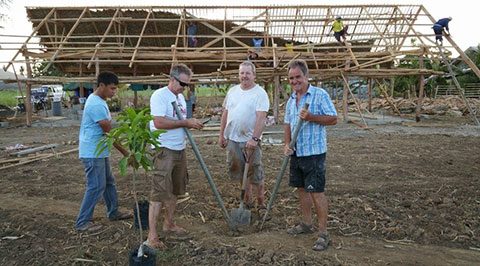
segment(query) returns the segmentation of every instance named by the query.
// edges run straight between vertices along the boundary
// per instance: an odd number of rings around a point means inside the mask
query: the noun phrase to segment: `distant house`
[[[5,71],[4,70],[0,68],[0,90],[17,89],[18,89],[18,87],[17,83],[12,80],[15,80],[16,79],[15,74],[11,72]],[[24,79],[26,78],[22,75],[18,74],[18,78],[20,79]],[[24,83],[20,83],[21,88],[23,89],[25,88],[25,84]],[[6,80],[4,79],[11,80],[13,81],[8,81],[8,83],[6,83],[2,80]]]

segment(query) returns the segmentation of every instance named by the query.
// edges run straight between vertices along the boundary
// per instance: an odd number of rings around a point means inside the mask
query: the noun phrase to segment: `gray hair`
[[[192,76],[192,72],[185,64],[181,63],[177,64],[174,64],[171,69],[170,73],[170,77],[174,77],[179,78],[180,73],[181,74],[184,74],[191,78]]]
[[[239,68],[242,66],[247,66],[251,67],[252,71],[255,75],[256,71],[255,65],[252,62],[248,61],[246,61],[242,62],[239,66]]]
[[[308,67],[306,61],[300,59],[296,59],[291,62],[288,67],[288,72],[292,69],[298,67],[300,68],[304,75],[307,75],[308,71]]]

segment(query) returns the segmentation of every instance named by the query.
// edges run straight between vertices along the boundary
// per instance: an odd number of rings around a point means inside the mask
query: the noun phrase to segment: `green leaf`
[[[119,163],[120,173],[121,171],[122,176],[126,176],[126,170],[128,162],[129,156],[125,156],[127,157],[123,157],[120,161]]]

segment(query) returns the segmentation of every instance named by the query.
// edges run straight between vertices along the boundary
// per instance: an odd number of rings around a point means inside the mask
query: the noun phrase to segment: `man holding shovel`
[[[148,237],[144,244],[151,248],[157,249],[165,247],[164,243],[159,240],[157,230],[158,217],[164,207],[164,219],[162,231],[165,233],[171,233],[179,235],[188,234],[187,230],[175,224],[173,220],[174,213],[176,208],[177,196],[184,195],[186,191],[187,173],[187,162],[185,149],[186,145],[184,126],[185,128],[203,129],[203,124],[200,120],[193,118],[182,120],[180,121],[171,103],[175,101],[183,116],[185,117],[187,113],[186,108],[186,102],[182,93],[189,84],[192,74],[191,70],[185,64],[176,64],[171,68],[169,84],[166,87],[159,89],[152,94],[150,101],[151,115],[155,118],[150,123],[150,129],[153,131],[160,129],[167,131],[161,134],[158,139],[161,144],[162,150],[156,152],[153,162],[155,168],[152,183],[151,203],[149,207],[149,232]]]
[[[256,196],[259,215],[263,215],[266,210],[264,203],[264,173],[261,163],[261,158],[262,154],[260,145],[262,133],[265,125],[266,115],[269,108],[269,101],[268,96],[264,89],[255,83],[256,71],[255,66],[252,62],[246,61],[239,65],[239,78],[240,84],[233,87],[229,90],[223,104],[224,110],[221,120],[221,126],[219,140],[219,144],[221,148],[226,148],[227,152],[227,165],[229,169],[230,178],[239,179],[241,184],[244,168],[247,160],[250,165],[248,172],[248,181],[245,188],[245,199],[247,208],[254,208],[252,189],[253,186]]]
[[[288,233],[293,235],[313,233],[312,214],[312,205],[318,217],[318,230],[317,239],[313,245],[313,250],[320,251],[327,249],[329,237],[327,230],[328,202],[324,194],[325,184],[325,163],[327,147],[325,126],[337,124],[337,115],[336,110],[327,92],[322,89],[310,85],[308,81],[308,68],[306,62],[302,60],[294,60],[288,65],[288,76],[293,92],[287,103],[285,118],[285,155],[291,155],[289,185],[298,188],[300,205],[303,218],[301,223],[291,228]],[[289,149],[289,145],[291,141],[292,131],[301,119],[305,121],[299,131],[294,150]],[[310,105],[308,109],[302,109],[306,102]]]

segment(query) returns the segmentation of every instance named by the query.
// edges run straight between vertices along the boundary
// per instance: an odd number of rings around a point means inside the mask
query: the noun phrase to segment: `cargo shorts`
[[[229,170],[229,176],[233,179],[239,179],[243,178],[244,168],[245,166],[244,149],[246,142],[236,142],[229,139],[226,147],[227,155],[227,166]],[[253,157],[249,164],[248,174],[249,182],[252,184],[259,184],[264,182],[264,171],[261,164],[262,155],[260,142],[252,154]]]
[[[156,151],[153,161],[154,167],[154,175],[152,179],[152,183],[151,200],[157,202],[172,199],[172,195],[183,195],[186,193],[187,175],[187,162],[185,150],[175,151],[177,150],[171,150],[163,147],[160,151]]]

